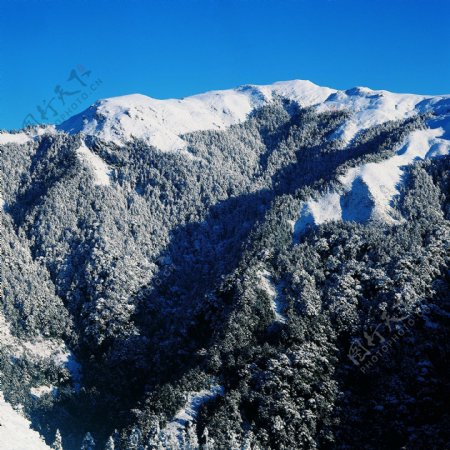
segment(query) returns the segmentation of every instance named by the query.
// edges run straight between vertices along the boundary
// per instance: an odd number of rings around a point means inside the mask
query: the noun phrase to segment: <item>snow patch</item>
[[[24,144],[32,140],[31,139],[26,133],[22,132],[18,133],[14,133],[0,132],[0,145],[13,144],[17,144],[19,145]]]
[[[94,177],[94,184],[100,186],[106,186],[110,184],[111,171],[106,163],[97,155],[88,148],[83,141],[80,146],[76,151],[77,154],[86,166],[88,166],[92,172]]]
[[[50,395],[56,396],[58,391],[59,390],[55,387],[51,385],[47,386],[48,385],[40,385],[42,386],[34,387],[30,388],[30,392],[33,397],[39,398],[45,395],[52,394]]]
[[[4,348],[8,348],[14,358],[25,358],[33,360],[53,361],[56,365],[66,367],[71,374],[73,384],[76,390],[80,389],[81,377],[81,366],[76,360],[73,354],[62,340],[58,339],[46,339],[42,337],[37,337],[32,341],[24,341],[19,339],[12,335],[9,325],[2,313],[0,313],[0,346]]]
[[[182,437],[186,426],[190,423],[195,422],[198,412],[202,404],[220,395],[224,395],[224,390],[222,386],[215,385],[211,389],[194,392],[189,393],[185,404],[183,408],[179,410],[172,420],[168,423],[162,431],[162,433],[168,437],[173,437],[180,442],[182,441]]]
[[[359,167],[351,168],[342,176],[337,179],[342,187],[335,192],[327,192],[317,199],[311,199],[301,204],[299,217],[294,226],[294,236],[301,234],[310,226],[338,220],[364,222],[370,219],[380,220],[389,223],[395,223],[396,219],[392,206],[392,201],[399,193],[399,189],[404,171],[404,167],[410,165],[416,159],[432,158],[450,154],[450,115],[433,119],[427,121],[428,129],[413,131],[393,157],[379,162],[365,164]]]
[[[30,422],[10,405],[5,400],[3,395],[0,391],[0,445],[2,449],[13,450],[50,450],[50,447],[46,445],[39,433],[30,428]]]
[[[270,299],[271,303],[271,308],[275,316],[275,320],[281,323],[286,323],[287,317],[283,313],[282,290],[282,286],[274,284],[273,278],[269,271],[265,269],[257,273],[260,283],[260,287],[267,293]]]

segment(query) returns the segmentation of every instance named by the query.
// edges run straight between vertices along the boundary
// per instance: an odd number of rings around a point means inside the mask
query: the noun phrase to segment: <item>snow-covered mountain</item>
[[[163,151],[177,150],[185,147],[185,143],[180,136],[189,132],[213,129],[220,130],[245,120],[254,109],[268,103],[277,95],[297,101],[306,106],[323,102],[334,90],[317,86],[307,81],[291,81],[265,86],[246,85],[235,89],[209,92],[181,99],[160,100],[137,94],[100,100],[85,111],[73,117],[61,124],[60,129],[72,133],[81,133],[121,145],[134,138],[141,139]]]
[[[331,192],[318,199],[305,203],[300,218],[295,225],[296,234],[308,224],[345,219],[352,220],[370,216],[389,221],[393,220],[389,210],[391,201],[398,192],[398,184],[402,175],[402,168],[418,158],[428,158],[449,153],[450,143],[447,136],[450,132],[450,95],[432,96],[408,94],[400,94],[360,87],[342,91],[316,85],[309,81],[295,80],[265,85],[246,85],[234,89],[210,92],[181,99],[158,100],[138,94],[100,100],[85,111],[64,122],[58,129],[71,133],[79,133],[121,146],[134,139],[139,139],[163,151],[182,151],[187,145],[183,135],[191,132],[209,130],[224,130],[232,125],[245,121],[254,110],[268,104],[278,97],[296,102],[302,107],[312,107],[319,113],[330,111],[350,111],[350,115],[332,135],[332,139],[337,139],[347,144],[362,131],[389,121],[401,120],[419,114],[432,113],[439,117],[428,120],[429,129],[414,132],[398,151],[398,155],[386,161],[350,170],[339,179],[342,185],[341,192]]]
[[[183,449],[214,448],[389,448],[394,440],[403,448],[444,448],[448,437],[448,357],[448,320],[450,316],[449,215],[450,96],[405,95],[359,87],[341,91],[298,80],[263,86],[249,85],[177,99],[159,100],[136,94],[102,100],[58,126],[28,127],[17,132],[0,132],[0,207],[3,298],[0,310],[0,447],[70,449],[95,448],[160,448]],[[393,354],[378,361],[369,384],[364,376],[377,348],[379,338]],[[400,344],[400,332],[403,322],[408,323],[407,342]],[[423,417],[432,401],[433,417]]]
[[[450,106],[449,96],[432,97],[423,95],[396,94],[385,91],[376,91],[366,88],[355,88],[343,91],[318,86],[309,81],[295,80],[265,85],[245,85],[234,89],[209,92],[181,99],[160,100],[137,94],[100,100],[83,112],[62,123],[59,129],[72,133],[80,133],[120,145],[124,144],[134,138],[141,139],[163,151],[178,150],[187,146],[181,136],[187,133],[204,130],[222,130],[231,125],[244,121],[253,110],[270,102],[277,96],[297,102],[303,107],[316,106],[318,111],[349,109],[354,114],[341,128],[335,136],[349,141],[360,130],[374,126],[390,120],[398,120],[409,116]]]

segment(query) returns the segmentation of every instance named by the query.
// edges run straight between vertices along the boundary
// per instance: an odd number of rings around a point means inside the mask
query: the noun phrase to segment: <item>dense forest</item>
[[[280,98],[254,111],[248,119],[225,130],[192,132],[182,137],[188,143],[186,152],[163,152],[137,139],[125,146],[65,133],[43,133],[27,143],[1,145],[1,208],[2,308],[0,315],[0,384],[5,400],[20,407],[49,445],[58,450],[231,449],[445,449],[450,444],[450,384],[449,157],[419,158],[402,169],[401,182],[384,219],[377,217],[377,200],[360,180],[347,191],[341,178],[352,169],[389,160],[400,152],[411,133],[426,130],[433,115],[418,115],[361,130],[349,143],[335,135],[352,111],[317,111]],[[298,226],[303,206],[330,193],[339,194],[343,218]],[[80,153],[81,145],[108,168],[107,181],[100,184]]]

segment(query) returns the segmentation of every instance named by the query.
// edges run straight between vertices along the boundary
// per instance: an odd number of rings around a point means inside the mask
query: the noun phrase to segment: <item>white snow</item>
[[[417,159],[433,158],[450,154],[450,114],[427,120],[427,129],[413,131],[392,158],[374,163],[369,163],[350,169],[338,179],[342,187],[335,192],[329,192],[316,199],[311,199],[301,205],[299,217],[294,226],[294,236],[302,233],[308,225],[318,225],[329,221],[348,220],[362,222],[370,219],[381,220],[388,223],[394,223],[396,219],[391,205],[394,197],[398,195],[405,167]]]
[[[205,390],[189,393],[184,407],[180,409],[170,422],[169,421],[162,431],[167,437],[171,436],[176,438],[180,443],[183,432],[188,423],[195,422],[199,409],[203,403],[212,399],[219,395],[223,395],[224,391],[223,387],[217,385],[208,390]]]
[[[270,85],[245,85],[234,89],[213,91],[180,99],[160,100],[138,94],[129,95],[100,100],[83,112],[71,118],[57,128],[70,133],[81,133],[88,135],[93,135],[105,141],[121,145],[135,138],[141,139],[163,151],[172,151],[184,149],[186,145],[181,136],[190,132],[204,130],[220,130],[245,120],[253,110],[273,100],[275,96],[281,96],[297,102],[303,107],[314,106],[318,112],[333,110],[351,110],[351,116],[336,133],[333,137],[348,142],[360,131],[387,121],[401,119],[419,113],[444,107],[441,103],[450,97],[392,93],[387,91],[358,87],[343,91],[319,86],[305,80],[295,80],[274,83]]]
[[[323,222],[334,220],[339,217],[342,213],[340,202],[341,201],[341,197],[338,193],[330,192],[321,197],[317,201],[308,203],[312,214],[316,221]]]
[[[30,141],[32,139],[26,133],[22,132],[18,133],[14,133],[0,132],[0,145],[13,144],[24,144]]]
[[[92,171],[94,178],[94,184],[100,186],[106,186],[110,184],[111,171],[107,164],[97,155],[88,148],[84,142],[81,142],[80,147],[76,150],[77,154],[86,166]]]
[[[0,313],[0,346],[4,346],[13,345],[16,341],[14,337],[12,336],[8,322],[6,320],[1,312]]]
[[[39,398],[42,396],[46,395],[51,394],[56,397],[58,391],[57,388],[51,385],[40,385],[42,386],[34,387],[30,388],[30,392],[33,397]]]
[[[71,374],[73,383],[76,390],[79,390],[81,379],[81,368],[74,356],[63,341],[58,339],[46,339],[42,337],[37,337],[32,341],[25,341],[17,338],[11,334],[10,327],[2,313],[0,311],[0,346],[9,349],[12,356],[16,358],[26,358],[32,360],[52,361],[57,365],[66,367]]]
[[[433,97],[424,95],[408,94],[398,94],[383,90],[373,90],[363,87],[357,87],[344,91],[338,91],[333,94],[324,102],[316,107],[317,112],[321,112],[329,110],[347,110],[351,112],[351,116],[332,137],[342,139],[345,143],[349,143],[360,131],[383,123],[389,121],[393,121],[407,118],[417,114],[435,110],[449,105],[450,96],[441,96]]]
[[[12,133],[4,131],[0,131],[0,145],[15,144],[22,145],[37,139],[41,136],[50,134],[55,135],[58,131],[54,125],[37,125],[30,128],[20,132],[16,133]]]
[[[62,340],[38,338],[33,342],[27,341],[22,344],[22,358],[24,354],[30,358],[45,360],[51,360],[57,365],[66,367],[71,374],[72,380],[75,390],[79,390],[81,381],[81,366],[76,360],[72,352],[70,351]]]
[[[40,125],[32,127],[27,133],[29,136],[36,140],[39,137],[45,135],[54,135],[58,133],[58,132],[55,125],[50,124],[46,124],[44,125]]]
[[[30,422],[10,405],[5,400],[2,393],[0,391],[0,448],[6,450],[50,450],[50,447],[46,445],[44,441],[38,433],[30,428]]]
[[[62,341],[54,339],[45,339],[40,337],[32,341],[24,341],[22,344],[22,352],[27,354],[37,359],[52,359],[56,363],[62,365],[68,361],[70,353]]]
[[[283,307],[281,299],[282,297],[282,286],[278,286],[274,284],[273,278],[269,271],[265,269],[259,271],[257,275],[258,275],[260,286],[268,295],[270,299],[271,303],[271,308],[275,316],[275,320],[281,323],[286,323],[287,317],[283,313]]]
[[[288,97],[299,102],[305,107],[322,102],[335,90],[318,86],[308,81],[296,80],[295,81],[281,82],[265,86],[247,85],[234,89],[210,92],[181,99],[160,100],[137,94],[100,100],[87,110],[63,123],[59,128],[70,133],[82,132],[87,135],[94,135],[103,140],[121,145],[135,138],[141,139],[163,151],[171,151],[183,149],[186,145],[180,135],[199,130],[220,130],[245,120],[250,112],[272,100],[275,95]]]

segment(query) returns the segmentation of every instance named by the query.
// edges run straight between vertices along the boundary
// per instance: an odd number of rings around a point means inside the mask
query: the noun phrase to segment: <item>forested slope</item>
[[[1,135],[2,263],[2,309],[0,313],[0,364],[1,392],[10,404],[21,407],[33,426],[51,446],[57,432],[64,449],[95,448],[216,448],[220,449],[443,448],[450,442],[449,431],[449,271],[449,108],[443,99],[428,110],[365,127],[349,137],[349,126],[363,119],[351,107],[320,109],[279,94],[252,110],[246,119],[219,129],[205,129],[182,134],[183,151],[162,151],[143,138],[120,143],[76,129],[72,134],[50,128],[22,130],[20,140],[15,134]],[[334,103],[340,94],[326,93]]]

